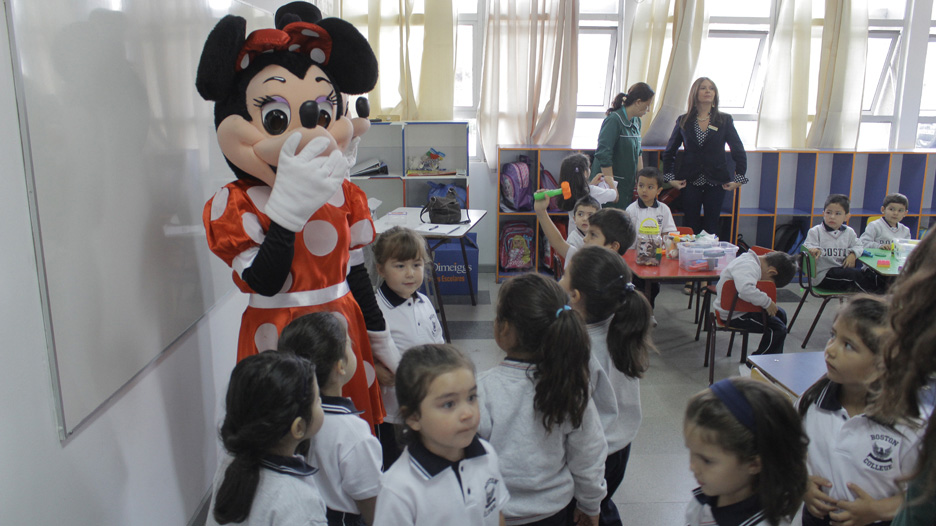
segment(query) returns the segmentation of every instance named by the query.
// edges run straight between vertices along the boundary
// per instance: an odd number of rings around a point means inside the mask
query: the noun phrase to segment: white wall
[[[0,367],[0,521],[4,525],[186,525],[207,491],[215,469],[217,455],[216,416],[220,398],[234,361],[239,317],[247,300],[240,294],[228,294],[212,310],[124,389],[90,422],[63,444],[59,442],[44,332],[23,165],[4,9],[0,9],[0,138],[0,222],[0,291],[0,333],[3,358]]]
[[[479,258],[479,264],[485,272],[494,272],[497,258],[497,214],[499,206],[498,199],[498,181],[496,172],[491,172],[485,162],[469,162],[469,207],[475,209],[486,209],[488,213],[485,217],[472,231],[478,234]]]

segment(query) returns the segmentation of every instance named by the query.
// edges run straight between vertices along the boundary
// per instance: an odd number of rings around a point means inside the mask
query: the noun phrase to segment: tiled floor
[[[655,315],[660,324],[654,331],[654,339],[659,352],[651,356],[651,366],[641,383],[643,420],[632,450],[627,472],[622,485],[614,496],[626,525],[667,526],[682,523],[686,503],[695,484],[688,468],[688,458],[682,438],[682,419],[687,399],[708,385],[707,369],[703,369],[704,336],[696,343],[693,311],[686,309],[688,298],[681,292],[681,285],[665,285],[657,299]],[[479,305],[471,306],[466,297],[447,298],[446,312],[454,344],[472,357],[480,371],[490,368],[504,356],[493,341],[493,322],[498,288],[493,275],[481,273],[479,281]],[[785,352],[797,352],[819,306],[815,299],[808,299],[786,342]],[[738,361],[740,357],[740,339],[736,342],[732,358],[726,357],[728,335],[719,335],[716,364],[716,379],[738,374]],[[837,307],[833,301],[826,309],[806,350],[821,350]],[[795,282],[779,292],[779,303],[791,318],[802,293]],[[750,341],[751,350],[755,349],[760,336],[754,335]]]

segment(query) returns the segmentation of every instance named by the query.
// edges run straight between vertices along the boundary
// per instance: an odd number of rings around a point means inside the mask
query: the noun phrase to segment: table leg
[[[443,329],[446,343],[451,343],[451,339],[443,304],[442,295],[439,288],[439,282],[435,268],[434,251],[434,247],[430,247],[430,256],[431,260],[430,271],[432,275],[434,296],[435,296],[438,308],[438,311]]]
[[[648,279],[644,279],[645,287],[645,296],[648,301],[649,301],[652,296],[652,281]]]
[[[472,286],[472,282],[469,264],[468,262],[466,249],[465,246],[465,239],[463,236],[460,240],[461,249],[463,256],[463,260],[465,267],[467,281],[467,285],[469,290],[471,301],[472,306],[476,306],[477,304],[474,290]]]

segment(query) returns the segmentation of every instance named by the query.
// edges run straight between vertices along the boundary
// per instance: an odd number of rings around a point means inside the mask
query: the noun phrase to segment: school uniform
[[[693,498],[687,506],[685,522],[687,526],[771,526],[765,516],[758,493],[744,500],[728,506],[716,507],[717,497],[711,497],[704,494],[699,487],[693,490]],[[781,521],[780,526],[789,525],[788,521]]]
[[[756,287],[756,282],[764,278],[759,257],[752,252],[748,251],[730,262],[722,272],[716,287],[715,308],[720,318],[727,321],[729,326],[757,333],[763,333],[759,346],[753,354],[767,354],[782,353],[787,331],[787,316],[784,310],[779,307],[776,316],[767,316],[767,327],[763,323],[763,318],[760,312],[737,314],[728,320],[728,311],[721,307],[721,299],[724,283],[729,279],[734,280],[739,299],[764,308],[768,307],[772,301],[768,295]]]
[[[247,519],[238,524],[242,526],[326,526],[326,512],[325,505],[312,477],[318,471],[299,456],[287,457],[272,455],[264,455],[261,460],[258,483]],[[223,482],[226,470],[234,458],[228,455],[220,464],[213,482],[213,492],[206,526],[219,526],[214,517],[214,512],[218,490]]]
[[[343,525],[360,524],[360,512],[355,501],[376,497],[378,492],[382,461],[381,445],[371,433],[367,422],[363,420],[350,399],[342,397],[322,396],[322,406],[325,414],[321,430],[312,437],[309,460],[320,469],[312,476],[326,504],[329,525]]]
[[[575,498],[579,509],[589,515],[599,515],[601,502],[607,493],[603,474],[608,447],[594,402],[589,399],[580,428],[574,428],[568,420],[547,432],[542,422],[542,415],[534,409],[535,384],[532,378],[534,364],[507,359],[493,368],[480,374],[477,380],[481,412],[479,435],[488,440],[499,453],[501,469],[511,497],[503,512],[508,525],[529,524],[550,520],[554,515],[568,513],[568,504]]]
[[[566,241],[571,247],[580,248],[584,245],[584,233],[580,231],[573,221],[570,220],[568,233],[567,236]]]
[[[853,290],[857,289],[867,293],[874,293],[880,288],[876,274],[872,271],[856,267],[844,268],[842,264],[848,255],[854,253],[856,258],[862,255],[864,248],[854,230],[846,225],[833,229],[829,227],[823,222],[809,229],[806,239],[803,244],[807,249],[817,248],[821,250],[820,256],[816,258],[816,274],[815,283],[821,288],[840,291]]]
[[[609,205],[618,208],[622,208],[630,203],[635,185],[638,162],[642,153],[641,142],[641,132],[642,122],[639,117],[628,118],[624,106],[610,112],[603,121],[599,133],[598,142],[591,168],[591,178],[602,172],[602,168],[611,166],[621,199]]]
[[[847,487],[847,483],[857,484],[875,500],[891,497],[903,491],[898,481],[913,473],[918,459],[922,429],[907,425],[885,426],[862,414],[850,418],[839,399],[841,385],[829,381],[814,404],[809,407],[803,420],[804,430],[809,438],[807,462],[810,475],[821,476],[832,482],[832,487],[826,490],[830,497],[837,500],[853,501],[855,497]],[[803,525],[828,524],[828,520],[812,517],[804,506]]]
[[[689,124],[685,129],[679,126],[684,114],[678,118],[663,155],[664,178],[667,182],[674,179],[688,181],[680,193],[683,206],[685,224],[690,227],[698,234],[702,230],[717,235],[720,216],[726,192],[721,185],[732,182],[746,183],[746,154],[730,114],[721,113],[722,122],[711,122],[706,129],[702,129],[697,121]],[[735,164],[734,175],[730,174],[724,149],[726,143],[729,147]],[[679,168],[676,167],[676,154],[681,145],[684,149]],[[699,216],[704,206],[705,218]]]
[[[606,525],[622,524],[618,511],[612,500],[613,495],[622,482],[629,458],[630,446],[636,435],[642,419],[638,378],[628,376],[618,369],[614,364],[607,347],[607,337],[613,316],[602,321],[588,325],[587,330],[589,335],[592,358],[607,376],[613,391],[615,416],[607,425],[607,415],[603,414],[602,407],[607,407],[611,404],[600,404],[597,398],[593,395],[602,423],[609,452],[605,464],[605,478],[607,486],[607,494],[601,503],[601,524]]]
[[[465,448],[465,458],[454,463],[430,452],[420,441],[408,446],[400,458],[383,476],[375,513],[375,526],[403,526],[407,525],[424,526],[495,526],[499,524],[500,512],[510,497],[499,469],[498,457],[491,445],[476,436],[469,446]]]
[[[615,202],[618,197],[617,187],[619,183],[615,178],[614,183],[616,188],[611,188],[602,180],[597,183],[599,184],[589,184],[589,196],[595,199],[600,205]]]
[[[666,234],[677,231],[670,208],[664,203],[660,203],[656,198],[651,206],[647,206],[638,198],[627,207],[625,211],[635,228],[635,233],[638,232],[643,221],[647,219],[652,219],[659,226],[661,235],[665,236]],[[651,294],[649,299],[652,307],[655,305],[655,298],[658,294],[660,290],[660,283],[655,281],[651,283]],[[635,276],[632,281],[637,289],[643,291],[645,286],[644,280]],[[637,243],[635,236],[635,241],[630,248],[635,248]]]
[[[865,248],[879,248],[884,246],[888,246],[897,241],[902,240],[908,240],[912,237],[908,227],[898,222],[896,226],[891,227],[883,217],[867,224],[866,228],[860,237],[860,241]]]

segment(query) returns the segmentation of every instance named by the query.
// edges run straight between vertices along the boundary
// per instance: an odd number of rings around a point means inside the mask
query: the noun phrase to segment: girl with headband
[[[742,524],[746,526],[776,526],[791,519],[801,504],[807,485],[806,451],[808,442],[801,421],[787,397],[775,388],[765,383],[745,378],[732,378],[720,381],[690,399],[684,421],[685,442],[690,454],[690,468],[700,486],[693,491],[693,498],[688,505],[685,522],[688,526]]]

